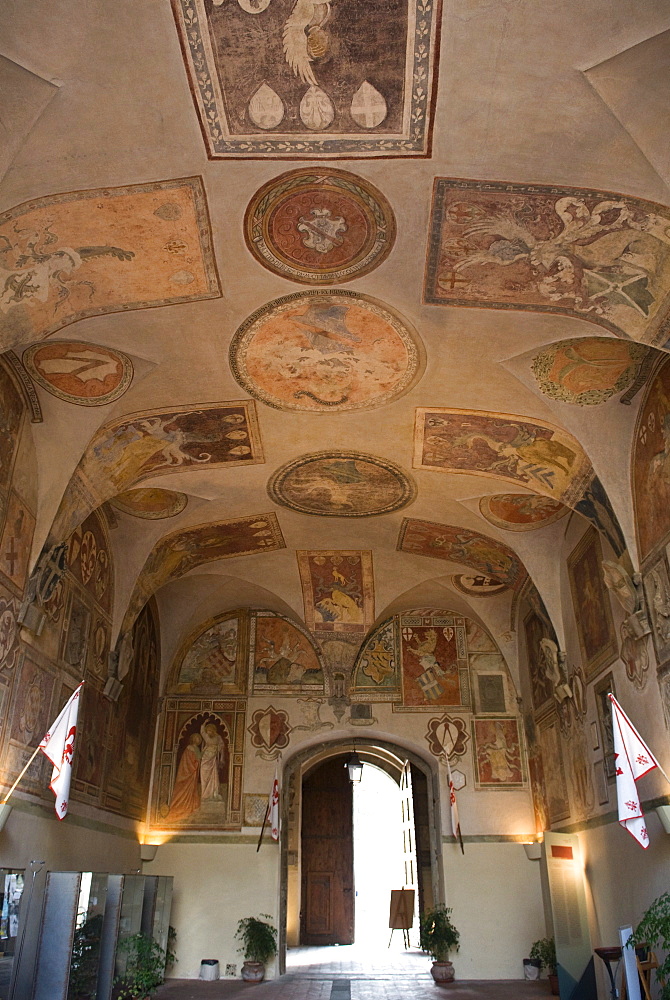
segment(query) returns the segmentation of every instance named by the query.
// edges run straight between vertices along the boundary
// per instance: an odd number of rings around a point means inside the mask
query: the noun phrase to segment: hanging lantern
[[[352,783],[358,783],[361,781],[363,764],[355,750],[349,757],[345,765],[348,771],[349,778]]]

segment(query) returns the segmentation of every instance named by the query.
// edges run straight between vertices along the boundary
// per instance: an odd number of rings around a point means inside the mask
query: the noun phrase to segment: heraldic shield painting
[[[210,158],[352,158],[430,155],[437,40],[440,18],[440,0],[323,0],[172,0],[196,107]]]

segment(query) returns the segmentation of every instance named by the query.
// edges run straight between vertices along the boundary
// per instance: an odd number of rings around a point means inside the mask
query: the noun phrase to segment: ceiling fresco
[[[429,154],[433,113],[436,52],[441,10],[435,0],[371,0],[363,6],[352,0],[318,3],[313,0],[238,0],[237,5],[223,0],[172,0],[194,99],[210,158],[295,157],[314,159],[325,157],[424,156]]]
[[[370,297],[346,291],[312,292],[290,295],[267,304],[246,320],[236,332],[230,347],[231,370],[242,388],[261,402],[278,409],[328,413],[365,409],[385,404],[407,391],[418,377],[422,352],[418,336],[410,324],[390,307]]]
[[[89,511],[150,476],[173,473],[203,466],[234,466],[262,463],[263,458],[253,401],[236,403],[206,404],[164,411],[148,411],[106,424],[95,435],[81,459],[64,496],[52,530],[52,536],[67,535]]]
[[[482,498],[479,503],[479,509],[482,516],[494,526],[508,530],[517,531],[532,530],[554,522],[569,513],[569,509],[559,502],[548,497],[524,494],[499,494]]]
[[[0,275],[3,290],[0,300],[0,346],[4,348],[40,339],[85,317],[221,296],[204,189],[200,176],[130,186],[54,194],[16,206],[0,215],[0,242],[3,254]]]
[[[670,335],[670,272],[668,261],[670,208],[608,192],[438,178],[435,183],[425,291],[427,303],[538,310],[574,315],[601,326],[619,336],[660,347],[667,346]]]
[[[38,385],[58,398],[74,404],[92,406],[105,405],[115,401],[128,389],[133,379],[134,371],[130,358],[119,352],[95,345],[68,341],[51,341],[47,344],[40,344],[29,347],[23,354],[23,363],[32,378]]]
[[[411,478],[392,462],[381,458],[356,452],[334,451],[307,455],[277,470],[268,484],[268,493],[276,503],[302,513],[324,516],[353,518],[375,516],[392,512],[410,504],[416,498],[416,487]]]
[[[650,352],[643,346],[625,341],[600,338],[587,338],[578,340],[567,340],[551,345],[532,359],[532,371],[542,392],[549,397],[563,402],[580,406],[599,405],[620,392],[622,401],[636,384],[642,367]]]
[[[260,263],[281,276],[306,284],[336,284],[362,276],[377,267],[392,250],[396,234],[396,223],[392,208],[384,196],[365,179],[344,171],[325,166],[316,171],[306,168],[281,175],[262,187],[250,202],[245,215],[245,237],[248,248]]]
[[[139,488],[116,495],[108,502],[116,510],[142,519],[157,520],[173,517],[182,512],[187,507],[188,497],[184,494],[158,488]]]

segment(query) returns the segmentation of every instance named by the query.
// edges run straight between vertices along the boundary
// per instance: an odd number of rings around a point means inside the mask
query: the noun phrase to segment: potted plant
[[[459,951],[459,933],[451,921],[452,908],[441,904],[426,912],[420,921],[420,946],[423,951],[428,953],[433,960],[431,974],[435,982],[441,985],[453,982],[455,976],[453,965],[449,960],[449,951]]]
[[[670,893],[666,892],[654,900],[646,911],[641,920],[627,944],[636,948],[645,947],[650,950],[657,949],[667,955],[656,971],[657,978],[661,987],[660,1000],[670,1000]]]
[[[118,948],[127,955],[126,972],[115,981],[117,989],[115,996],[116,1000],[143,1000],[153,994],[163,982],[166,963],[166,951],[151,937],[140,932],[120,941]]]
[[[554,937],[540,939],[532,944],[530,955],[530,961],[535,961],[540,963],[540,969],[546,968],[552,995],[559,995],[556,955]]]
[[[239,920],[235,937],[241,941],[241,946],[238,950],[244,954],[245,960],[241,971],[242,979],[248,982],[260,982],[264,979],[265,971],[265,963],[276,954],[277,946],[277,930],[272,924],[256,917],[248,917]],[[268,920],[272,919],[269,914],[260,914]]]

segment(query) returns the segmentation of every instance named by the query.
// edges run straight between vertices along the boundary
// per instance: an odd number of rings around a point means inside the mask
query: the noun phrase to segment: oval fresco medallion
[[[642,363],[649,352],[649,348],[644,345],[617,339],[592,337],[581,339],[566,340],[550,345],[533,359],[532,370],[542,392],[551,398],[564,402],[582,406],[600,404],[616,393],[629,389],[636,379]]]
[[[182,493],[158,488],[137,488],[117,495],[110,502],[111,506],[124,513],[144,519],[161,519],[173,517],[185,509],[188,501],[188,496]]]
[[[283,277],[305,284],[337,284],[368,273],[388,256],[395,240],[396,228],[394,213],[386,198],[369,182],[351,173],[326,166],[290,171],[268,182],[253,197],[245,213],[244,231],[248,248],[261,264]]]
[[[526,494],[501,494],[481,498],[479,504],[481,514],[488,522],[503,529],[515,531],[525,531],[540,528],[557,521],[569,512],[569,508],[554,499],[545,496]]]
[[[482,575],[457,574],[450,577],[455,588],[465,595],[472,597],[485,597],[498,595],[508,589],[506,584],[488,576]]]
[[[316,412],[334,412],[374,408],[398,397],[410,388],[419,374],[423,353],[418,336],[409,323],[388,306],[368,296],[341,290],[296,293],[270,302],[250,316],[237,331],[230,346],[230,365],[236,380],[253,397],[277,409]]]
[[[301,513],[323,516],[350,517],[374,516],[395,511],[411,503],[416,498],[416,486],[409,476],[393,463],[381,458],[353,451],[329,451],[303,456],[277,470],[268,484],[268,492],[273,502]]]
[[[65,341],[52,341],[30,346],[23,354],[23,362],[31,377],[43,388],[55,396],[70,403],[87,406],[104,405],[116,400],[128,389],[134,374],[132,362],[126,355],[98,345]]]

